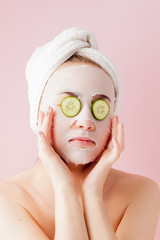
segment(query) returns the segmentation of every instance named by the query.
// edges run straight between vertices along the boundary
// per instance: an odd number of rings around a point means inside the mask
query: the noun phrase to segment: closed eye
[[[106,101],[109,105],[110,107],[110,101],[107,99],[101,98],[97,98],[97,99],[93,101],[92,99],[91,106],[95,101],[99,100],[103,100]],[[67,96],[63,97],[59,99],[57,104],[59,104],[56,106],[60,106],[61,105],[61,101]],[[78,99],[81,101],[79,98]]]

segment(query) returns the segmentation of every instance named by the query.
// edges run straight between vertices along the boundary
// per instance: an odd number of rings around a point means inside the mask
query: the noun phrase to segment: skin
[[[43,133],[37,136],[37,141],[38,153],[41,163],[23,172],[5,179],[0,182],[0,212],[3,217],[0,221],[7,224],[6,229],[10,228],[11,233],[12,225],[9,220],[12,217],[5,219],[10,214],[9,210],[4,211],[5,206],[13,211],[16,217],[21,205],[31,214],[48,238],[46,239],[53,239],[53,230],[55,215],[54,205],[55,203],[55,196],[59,189],[66,189],[70,186],[75,186],[75,192],[79,199],[83,214],[86,216],[86,223],[88,227],[91,240],[97,239],[99,232],[104,236],[101,239],[128,239],[134,239],[149,240],[153,239],[156,228],[160,206],[160,192],[156,183],[150,179],[137,175],[129,174],[112,168],[112,166],[119,158],[121,153],[124,149],[124,128],[123,123],[119,123],[118,118],[114,117],[111,122],[111,135],[106,147],[98,159],[91,164],[88,168],[80,165],[76,167],[74,164],[65,164],[55,152],[51,145],[51,137],[50,133],[52,121],[54,117],[54,111],[53,107],[45,119],[45,112],[42,111],[38,118],[38,123],[39,131]],[[18,225],[25,222],[28,218],[31,221],[26,211],[20,215],[17,227],[20,231],[22,225]],[[93,219],[97,219],[97,223],[94,222]],[[141,224],[138,228],[137,222]],[[32,234],[36,230],[31,230]]]

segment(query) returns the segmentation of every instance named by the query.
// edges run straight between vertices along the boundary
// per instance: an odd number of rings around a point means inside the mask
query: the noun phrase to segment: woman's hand
[[[82,190],[83,194],[89,193],[91,192],[100,195],[102,198],[103,194],[103,190],[104,184],[113,163],[119,158],[121,153],[124,148],[124,128],[123,123],[119,124],[118,123],[118,118],[117,116],[112,118],[112,130],[109,141],[108,140],[105,149],[89,167],[85,169],[82,184]]]
[[[63,187],[67,185],[71,185],[74,183],[73,182],[70,170],[60,157],[55,151],[53,148],[52,144],[51,135],[51,129],[52,123],[54,119],[54,115],[52,107],[50,107],[50,112],[49,109],[46,115],[41,111],[38,120],[38,124],[37,128],[39,132],[38,135],[38,148],[39,150],[38,155],[40,159],[44,165],[47,171],[54,186],[54,188],[58,190],[61,186]]]

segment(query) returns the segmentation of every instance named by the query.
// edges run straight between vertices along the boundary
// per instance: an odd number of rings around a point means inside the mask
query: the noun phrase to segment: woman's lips
[[[95,142],[88,138],[82,138],[84,137],[78,138],[79,137],[71,139],[70,138],[69,143],[73,144],[71,145],[86,147],[90,147],[95,146]]]

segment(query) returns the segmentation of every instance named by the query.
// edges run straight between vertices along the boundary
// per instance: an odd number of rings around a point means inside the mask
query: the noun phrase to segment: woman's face
[[[52,145],[54,149],[59,155],[63,159],[68,163],[70,162],[76,165],[81,164],[86,164],[95,160],[105,147],[110,134],[111,120],[114,115],[114,109],[115,97],[114,86],[110,77],[104,70],[92,64],[80,63],[65,63],[58,68],[52,75],[47,84],[42,97],[40,110],[46,112],[49,106],[53,106],[54,118],[53,126],[51,130],[52,141]],[[81,109],[77,116],[71,117],[67,117],[62,111],[60,105],[62,100],[68,96],[73,96],[78,98],[81,102]],[[103,99],[110,105],[110,111],[107,117],[102,120],[97,120],[93,115],[91,109],[92,103],[99,99]],[[88,146],[84,146],[74,141],[68,141],[71,139],[77,137],[84,137],[92,139],[95,142]],[[108,97],[100,96],[102,95],[106,95]]]

